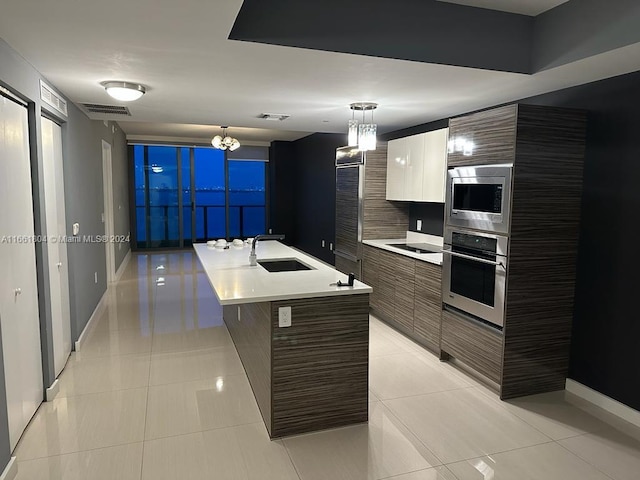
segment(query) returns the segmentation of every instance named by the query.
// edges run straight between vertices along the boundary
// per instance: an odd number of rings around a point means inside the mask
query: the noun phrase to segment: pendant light
[[[358,124],[355,119],[349,122],[349,145],[352,146],[357,144],[359,150],[364,151],[376,150],[377,136],[377,125],[373,121],[373,111],[379,106],[375,103],[367,102],[361,102],[359,103],[353,103],[349,106],[353,112],[358,111],[362,111],[362,123]],[[366,121],[365,115],[367,111],[371,111],[371,123],[365,123]],[[351,127],[357,128],[357,141],[352,136]]]

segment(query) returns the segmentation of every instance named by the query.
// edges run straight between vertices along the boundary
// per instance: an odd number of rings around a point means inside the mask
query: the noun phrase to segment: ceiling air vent
[[[287,114],[262,113],[258,115],[258,118],[271,121],[283,121],[291,117]]]
[[[114,115],[118,115],[131,116],[129,109],[127,107],[114,105],[105,105],[97,104],[83,103],[82,105],[87,112],[92,113]]]
[[[41,100],[48,105],[54,110],[65,117],[69,116],[68,115],[67,102],[51,87],[41,80],[40,83]]]

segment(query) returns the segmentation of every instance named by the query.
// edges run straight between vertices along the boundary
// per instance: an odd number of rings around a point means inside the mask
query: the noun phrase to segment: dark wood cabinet
[[[517,105],[506,106],[450,119],[449,141],[453,143],[453,151],[449,150],[447,161],[448,167],[460,165],[464,166],[490,164],[513,163],[515,157],[516,143],[516,131]],[[462,146],[466,141],[467,147]]]
[[[441,297],[441,267],[405,256],[369,246],[364,246],[363,273],[364,282],[371,286],[374,290],[370,297],[370,304],[373,314],[407,334],[420,343],[435,351],[439,350],[440,325],[442,308]]]
[[[408,330],[413,330],[414,320],[414,301],[416,260],[391,253],[394,264],[395,304],[395,320]]]
[[[444,310],[442,314],[442,323],[441,344],[442,350],[469,365],[494,382],[500,383],[502,371],[502,334],[494,329],[472,320],[465,320]]]
[[[484,164],[513,163],[512,190],[504,324],[502,331],[488,329],[464,316],[456,317],[443,311],[441,339],[442,356],[452,355],[498,383],[501,398],[505,399],[563,389],[568,371],[578,248],[582,182],[587,116],[584,111],[552,107],[516,104],[450,119],[450,141],[473,142],[473,151],[457,151],[448,154],[448,167]]]
[[[414,324],[413,322],[414,333],[418,336],[433,350],[439,350],[442,311],[441,292],[442,267],[425,262],[417,261],[415,271],[415,293]]]

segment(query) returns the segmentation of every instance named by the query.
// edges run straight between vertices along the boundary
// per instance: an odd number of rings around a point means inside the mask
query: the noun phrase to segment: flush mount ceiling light
[[[213,147],[217,149],[234,151],[241,146],[239,141],[235,138],[228,136],[226,131],[229,126],[223,126],[221,127],[223,130],[222,135],[217,135],[213,138],[211,142]]]
[[[101,84],[110,96],[117,100],[127,102],[136,100],[142,97],[146,92],[146,87],[140,84],[118,81],[109,81],[103,82]]]
[[[348,140],[349,146],[353,146],[357,145],[359,150],[366,151],[375,150],[377,141],[377,125],[373,123],[373,111],[379,106],[375,103],[367,102],[351,103],[350,108],[352,111],[352,118],[348,124],[349,131]],[[362,123],[359,124],[355,117],[355,111],[362,111]],[[371,111],[371,123],[365,123],[365,112]]]

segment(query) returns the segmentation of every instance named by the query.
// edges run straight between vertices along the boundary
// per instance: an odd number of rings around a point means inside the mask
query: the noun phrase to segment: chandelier
[[[211,143],[214,148],[222,150],[227,150],[234,151],[240,147],[241,145],[238,139],[232,137],[227,134],[227,130],[228,126],[222,126],[222,135],[217,135],[212,139]]]
[[[375,103],[365,102],[349,104],[352,111],[352,118],[348,123],[348,146],[358,146],[359,150],[364,151],[375,150],[377,141],[377,125],[373,123],[373,111],[379,106]],[[355,119],[355,111],[362,111],[362,124]],[[371,111],[371,123],[365,123],[365,112]]]

